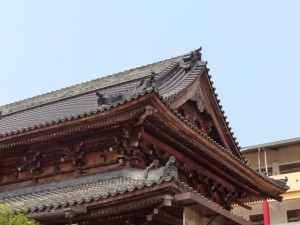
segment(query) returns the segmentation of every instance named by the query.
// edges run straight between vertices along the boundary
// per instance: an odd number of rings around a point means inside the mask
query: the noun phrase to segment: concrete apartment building
[[[278,179],[288,179],[287,185],[291,188],[283,195],[284,198],[282,202],[270,201],[269,200],[270,221],[272,225],[296,224],[300,224],[300,137],[291,139],[256,145],[243,148],[242,151],[244,155],[248,160],[251,166],[257,170],[265,173],[265,169],[267,166],[267,173],[271,178]],[[241,216],[256,225],[263,224],[262,203],[255,203],[251,205],[252,210],[248,210],[240,207],[238,207],[233,210],[234,214]]]

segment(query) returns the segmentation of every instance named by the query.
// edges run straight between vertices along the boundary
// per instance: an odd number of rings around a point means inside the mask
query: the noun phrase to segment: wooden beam
[[[212,202],[208,201],[208,199],[201,197],[190,192],[186,192],[188,193],[184,193],[175,195],[175,201],[179,202],[180,203],[184,206],[189,208],[201,214],[202,216],[207,217],[216,216],[214,220],[222,222],[221,224],[226,225],[250,225],[250,223],[243,219],[230,213],[230,212],[225,210],[221,207]]]

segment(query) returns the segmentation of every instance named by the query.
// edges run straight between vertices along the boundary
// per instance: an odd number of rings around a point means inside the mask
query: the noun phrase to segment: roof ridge
[[[181,60],[186,55],[196,51],[200,51],[202,49],[196,49],[198,50],[191,51],[182,55],[181,55],[163,60],[141,66],[115,73],[105,76],[100,77],[92,80],[83,82],[59,89],[42,94],[18,101],[0,106],[0,115],[4,115],[12,113],[45,104],[76,96],[93,91],[100,89],[101,87],[97,89],[97,85],[92,84],[106,83],[115,78],[140,70],[144,69],[148,67],[165,63],[172,60],[177,59],[177,58]],[[120,83],[124,83],[134,79],[129,79]],[[81,86],[83,90],[79,90]]]

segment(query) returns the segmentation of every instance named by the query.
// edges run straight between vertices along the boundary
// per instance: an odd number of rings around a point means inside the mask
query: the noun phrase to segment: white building
[[[282,196],[284,197],[283,202],[269,201],[270,223],[276,225],[282,225],[286,224],[290,225],[295,224],[300,224],[300,138],[295,138],[286,140],[269,143],[246,147],[242,149],[243,154],[248,160],[251,166],[259,171],[265,172],[265,168],[268,167],[268,175],[276,179],[282,179],[289,178],[287,183],[291,188]],[[256,225],[263,224],[263,216],[262,203],[251,204],[252,210],[249,210],[239,207],[233,209],[233,213],[243,217]]]

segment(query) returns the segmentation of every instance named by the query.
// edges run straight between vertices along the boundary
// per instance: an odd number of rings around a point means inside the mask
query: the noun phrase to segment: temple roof
[[[149,108],[147,96],[153,100],[157,108],[163,109],[162,114],[169,113],[168,118],[173,125],[177,120],[179,129],[186,128],[187,132],[196,131],[195,142],[205,141],[217,151],[205,150],[205,155],[215,165],[227,166],[224,171],[237,173],[237,167],[242,168],[247,181],[250,175],[266,183],[279,192],[268,194],[277,200],[282,198],[277,195],[287,190],[285,183],[275,181],[255,172],[246,162],[240,153],[237,145],[226,120],[209,77],[205,62],[201,61],[201,53],[197,50],[184,55],[149,65],[77,85],[1,107],[2,114],[0,118],[0,141],[5,140],[0,144],[0,148],[22,145],[26,139],[27,131],[45,127],[55,128],[55,124],[63,124],[66,120],[87,119],[89,115],[99,116],[103,115],[109,119],[114,113],[109,114],[109,109],[122,105],[120,109],[135,107],[133,104],[141,102],[143,98]],[[204,87],[208,97],[207,104],[211,104],[210,113],[215,115],[214,122],[219,124],[219,133],[224,135],[223,142],[227,141],[227,145],[223,143],[219,143],[179,112],[176,107],[172,108],[169,103],[181,98],[186,101],[193,98],[193,95],[187,96],[193,87],[197,94],[201,94],[200,85],[206,82],[208,85]],[[163,125],[164,121],[159,121],[156,117],[150,118],[148,122],[155,120],[161,130],[165,128],[167,133],[171,134],[173,128]],[[185,143],[186,138],[175,132],[176,140],[185,139],[180,142]],[[144,181],[136,184],[135,188],[150,184]],[[103,184],[97,181],[94,185],[96,189]],[[245,202],[250,202],[260,198],[248,198]],[[114,181],[120,183],[120,188],[124,185],[119,178]],[[81,191],[82,185],[75,190]],[[14,143],[14,134],[18,134]],[[98,195],[87,198],[98,198]],[[53,135],[50,133],[38,135]],[[75,201],[85,201],[83,198]],[[68,128],[61,133],[68,132]],[[125,178],[124,189],[127,184]],[[120,189],[121,193],[127,190]],[[159,181],[154,180],[152,184]],[[186,143],[190,147],[191,143]]]
[[[118,85],[118,90],[122,90],[119,85],[144,78],[149,76],[153,72],[158,73],[164,70],[174,62],[181,62],[183,57],[184,56],[180,56],[150,64],[132,69],[121,72],[89,81],[67,87],[54,91],[12,103],[6,105],[0,106],[0,110],[2,111],[2,116],[42,105],[52,103],[68,98],[92,92],[94,93],[95,91],[100,90],[113,86]],[[127,86],[129,87],[135,84],[135,83]]]
[[[43,211],[50,214],[59,208],[71,207],[76,205],[80,205],[119,195],[153,186],[151,191],[155,190],[154,186],[158,186],[164,183],[171,183],[178,187],[184,197],[188,192],[192,198],[185,199],[179,194],[175,195],[175,199],[171,195],[172,201],[177,201],[184,205],[186,203],[195,207],[199,207],[203,213],[213,213],[218,212],[220,219],[226,221],[226,224],[249,224],[246,220],[234,215],[200,194],[187,185],[179,180],[177,169],[173,164],[176,158],[171,157],[165,166],[157,168],[157,161],[155,160],[150,166],[143,170],[139,169],[127,168],[120,171],[110,172],[80,178],[27,188],[20,189],[8,192],[0,193],[0,204],[8,204],[16,211],[21,211],[25,209],[29,217],[41,215],[46,216]],[[193,202],[194,198],[198,201]],[[81,208],[73,208],[76,210]]]
[[[27,212],[52,208],[71,206],[75,204],[80,204],[86,202],[95,201],[101,198],[105,198],[132,191],[136,189],[140,189],[164,182],[172,181],[178,181],[178,177],[177,168],[170,163],[170,165],[158,168],[153,164],[144,170],[129,168],[118,171],[105,173],[69,180],[47,184],[0,193],[0,204],[9,204],[15,211],[20,211],[24,208],[26,208]]]
[[[22,132],[33,129],[76,118],[93,113],[95,113],[99,110],[99,106],[97,100],[96,92],[100,92],[106,95],[114,95],[130,90],[132,95],[123,100],[129,101],[133,97],[133,93],[140,84],[153,75],[158,84],[156,88],[164,99],[169,99],[175,96],[191,85],[196,78],[202,73],[205,68],[206,62],[200,61],[200,54],[198,50],[188,54],[163,61],[112,75],[69,87],[59,90],[0,107],[0,137]]]

